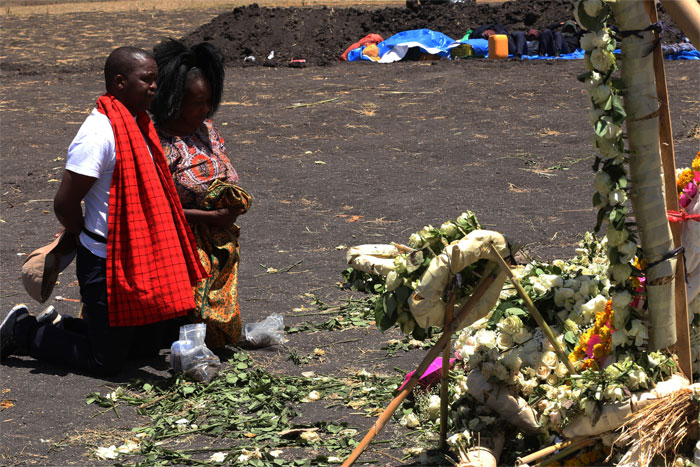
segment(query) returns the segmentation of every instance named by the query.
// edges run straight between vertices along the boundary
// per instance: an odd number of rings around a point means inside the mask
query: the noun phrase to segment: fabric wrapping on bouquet
[[[363,245],[354,246],[349,248],[346,257],[349,263],[353,257],[364,255],[379,257],[392,258],[399,254],[398,248],[393,245],[381,244],[365,244]]]
[[[395,269],[394,262],[394,257],[399,255],[398,249],[394,245],[380,244],[365,244],[349,248],[346,257],[347,262],[353,269],[372,274],[378,274],[384,276]]]
[[[494,249],[499,252],[502,257],[508,257],[510,253],[506,239],[499,232],[483,230],[475,230],[460,240],[452,243],[439,255],[432,260],[424,274],[420,278],[419,283],[414,292],[409,299],[410,310],[419,326],[426,328],[433,326],[443,326],[446,307],[446,303],[441,299],[442,294],[452,277],[473,263],[483,259],[495,261],[496,257]],[[465,326],[484,316],[495,306],[506,279],[505,273],[501,272],[477,303],[474,309],[470,314],[461,324]],[[468,299],[467,297],[455,306],[455,315]]]
[[[664,397],[689,386],[689,381],[680,374],[675,374],[669,379],[659,383],[650,391],[642,393],[634,393],[629,400],[622,402],[607,403],[603,405],[600,416],[596,422],[589,416],[583,414],[573,420],[562,429],[562,434],[569,439],[574,438],[595,436],[602,433],[619,428],[630,414],[634,413],[660,398]]]
[[[488,382],[480,370],[473,370],[467,377],[467,383],[468,393],[473,397],[491,409],[498,413],[501,418],[521,429],[526,433],[531,434],[535,434],[541,431],[534,411],[523,398],[512,396],[504,384],[496,385]]]
[[[393,258],[378,257],[367,255],[354,256],[348,261],[348,265],[355,269],[363,272],[385,276],[390,272],[394,270],[394,262]]]

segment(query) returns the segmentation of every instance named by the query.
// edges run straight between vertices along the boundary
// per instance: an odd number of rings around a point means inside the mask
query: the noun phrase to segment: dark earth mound
[[[270,52],[275,51],[275,64],[285,64],[292,59],[304,59],[310,65],[327,65],[337,61],[346,48],[369,33],[379,34],[385,39],[402,31],[425,28],[441,32],[456,40],[461,39],[469,29],[490,23],[500,23],[512,31],[534,28],[541,29],[552,23],[572,19],[573,0],[519,0],[498,4],[477,3],[470,1],[440,5],[425,5],[418,8],[394,7],[379,9],[337,8],[263,8],[255,4],[236,8],[232,11],[221,15],[186,36],[185,42],[211,41],[222,50],[228,61],[229,66],[243,65],[245,56],[255,56],[255,64],[263,64]],[[667,14],[660,10],[660,17],[669,30],[664,39],[676,43],[678,29]]]

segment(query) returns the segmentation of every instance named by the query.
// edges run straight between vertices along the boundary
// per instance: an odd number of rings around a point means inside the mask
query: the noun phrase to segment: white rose
[[[539,364],[536,369],[536,373],[537,377],[541,380],[546,380],[546,379],[551,373],[551,368],[544,364]]]
[[[538,295],[543,295],[545,294],[549,291],[541,281],[539,277],[533,277],[530,281],[532,285],[533,291]]]
[[[558,376],[556,377],[562,378],[566,377],[569,373],[569,371],[567,367],[563,362],[559,362],[556,367],[554,373]]]
[[[640,369],[634,373],[638,379],[638,383],[639,387],[644,388],[648,388],[649,386],[650,381],[648,376],[644,371]]]
[[[95,455],[98,459],[104,460],[108,460],[115,459],[119,456],[116,445],[113,445],[107,448],[101,446],[96,450]]]
[[[486,329],[481,329],[476,333],[475,337],[477,344],[485,347],[491,349],[495,347],[496,343],[496,332]]]
[[[394,270],[395,270],[397,274],[405,274],[407,271],[407,266],[406,259],[405,255],[400,255],[396,257],[395,257],[393,262],[394,264]]]
[[[439,417],[440,413],[440,405],[441,399],[439,395],[434,395],[434,394],[430,396],[428,406],[428,416],[431,421],[435,421]]]
[[[474,353],[475,351],[475,347],[469,345],[465,345],[457,349],[458,358],[465,361],[469,361],[471,357]]]
[[[652,368],[654,368],[658,367],[661,363],[663,358],[661,354],[658,352],[652,352],[648,354],[648,361]],[[635,320],[633,321],[637,321],[639,320]]]
[[[612,276],[616,283],[622,284],[629,280],[632,270],[630,266],[626,264],[617,264],[612,266]]]
[[[629,307],[617,308],[617,310],[614,306],[614,300],[613,302],[613,307],[614,311],[613,318],[613,325],[616,329],[620,330],[624,329],[627,323],[629,316]]]
[[[515,335],[522,330],[523,326],[522,320],[517,316],[509,316],[499,321],[497,326],[502,332],[506,333],[511,336]]]
[[[597,312],[598,313],[604,311],[607,303],[607,299],[602,295],[598,295],[582,305],[581,311],[586,321],[590,321],[594,319]]]
[[[400,419],[399,424],[407,428],[416,428],[420,426],[420,422],[418,418],[415,413],[411,412],[405,415]]]
[[[126,442],[118,447],[118,452],[124,454],[128,454],[134,452],[139,449],[140,445],[132,440],[127,440]]]
[[[454,223],[450,222],[445,222],[439,229],[442,234],[448,237],[452,237],[456,236],[459,232],[459,231],[457,227]]]
[[[646,324],[639,320],[636,319],[632,321],[632,327],[628,334],[635,337],[635,346],[639,347],[643,345],[648,338],[648,332]]]
[[[566,319],[564,322],[564,326],[565,330],[569,332],[573,332],[574,334],[578,334],[580,331],[579,327],[577,323],[571,319]]]
[[[594,187],[598,193],[599,193],[603,196],[607,196],[611,190],[612,181],[610,176],[605,172],[599,172],[594,179]]]
[[[607,51],[600,48],[596,48],[592,50],[590,57],[590,62],[594,69],[603,72],[607,72],[612,66],[614,62],[614,57],[612,53]]]
[[[606,28],[596,32],[595,37],[595,48],[606,48],[611,38],[610,34],[610,30]]]
[[[226,458],[227,454],[226,452],[215,452],[210,456],[209,461],[211,462],[215,462],[219,463],[224,462],[225,458]]]
[[[615,292],[612,296],[612,308],[616,313],[619,311],[625,311],[628,306],[631,302],[633,298],[630,292],[625,290]]]
[[[321,439],[319,435],[316,431],[305,431],[301,433],[300,438],[305,442],[309,444],[313,444],[317,443],[321,441]]]
[[[610,98],[611,94],[611,88],[606,85],[601,85],[591,90],[591,97],[594,103],[601,106]]]
[[[591,90],[601,84],[603,79],[603,75],[595,71],[592,71],[589,76],[585,83]],[[600,117],[604,113],[601,109],[593,109],[598,111]]]
[[[574,293],[575,293],[573,289],[566,287],[561,287],[554,290],[554,301],[556,306],[560,307],[564,306],[569,299],[573,297]]]
[[[563,287],[563,280],[560,275],[552,274],[544,274],[539,277],[540,281],[544,287],[550,290],[554,287]]]
[[[621,164],[623,156],[616,141],[609,140],[602,138],[596,138],[596,144],[599,149],[602,156],[604,160],[616,159],[615,162]]]
[[[623,389],[619,386],[615,385],[611,385],[606,388],[605,394],[606,398],[612,401],[621,401],[625,398],[625,394]]]
[[[618,247],[626,242],[630,233],[625,229],[620,231],[613,228],[614,227],[609,227],[606,232],[606,237],[608,241],[608,245],[612,247]]]
[[[605,131],[601,136],[606,140],[613,141],[617,140],[621,136],[622,132],[621,127],[613,122],[612,118],[606,116],[601,118],[605,123]]]
[[[636,256],[637,248],[637,243],[629,241],[617,247],[622,256],[618,259],[622,263],[628,263]]]
[[[603,7],[601,0],[583,0],[583,8],[586,14],[591,17],[595,18],[599,15]]]
[[[611,338],[612,348],[616,348],[620,346],[625,346],[629,344],[631,340],[624,330],[625,329],[621,329],[611,334]],[[617,311],[614,317],[617,321]]]
[[[410,247],[415,248],[417,249],[422,247],[423,243],[421,236],[417,233],[414,233],[410,235],[409,240],[408,242]]]
[[[306,397],[302,399],[302,402],[311,402],[316,401],[320,399],[320,394],[317,390],[312,390]]]
[[[509,334],[505,333],[499,333],[497,340],[497,347],[501,350],[507,350],[511,348],[513,346],[514,342],[512,338]]]
[[[385,281],[387,291],[392,291],[399,287],[402,283],[402,279],[398,275],[396,271],[392,270],[387,275]]]
[[[529,396],[533,394],[536,387],[539,385],[537,381],[533,379],[527,379],[522,385],[521,391],[525,396]]]
[[[559,360],[555,352],[551,351],[547,351],[542,354],[540,359],[541,363],[552,369],[556,368],[559,362]]]
[[[554,373],[550,373],[545,380],[546,384],[553,386],[557,385],[559,381],[559,377]]]
[[[608,197],[610,205],[615,206],[620,205],[625,203],[627,199],[626,193],[620,189],[615,189],[610,193]]]
[[[580,47],[586,51],[590,51],[596,47],[597,41],[597,36],[595,32],[588,32],[583,34],[580,40]]]

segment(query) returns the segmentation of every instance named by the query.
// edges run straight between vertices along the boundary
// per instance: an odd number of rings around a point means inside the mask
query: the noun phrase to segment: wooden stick
[[[656,88],[660,106],[659,119],[660,145],[664,182],[666,205],[669,210],[679,210],[679,204],[676,183],[676,172],[673,137],[667,85],[662,51],[660,45],[653,50],[654,67]],[[676,352],[681,370],[692,384],[692,359],[691,354],[687,296],[684,259],[683,255],[678,255],[676,264],[675,291]],[[651,23],[658,22],[658,15],[655,1],[645,0],[645,4]],[[680,247],[682,223],[670,223],[671,230],[675,247]],[[660,34],[655,33],[657,41]]]
[[[578,448],[583,447],[596,441],[598,437],[587,438],[576,440],[567,440],[547,447],[516,460],[516,465],[528,464],[534,461],[536,461],[551,454],[556,452],[556,451],[576,446]]]
[[[408,246],[401,244],[393,242],[390,244],[397,248],[400,252],[407,253],[412,253],[416,251],[416,250]]]
[[[494,269],[490,275],[486,276],[476,288],[455,319],[443,328],[443,334],[429,351],[419,365],[417,369],[402,390],[390,403],[378,418],[376,422],[342,465],[342,467],[352,466],[373,439],[383,428],[400,404],[412,391],[425,371],[447,344],[460,323],[465,320],[473,308],[496,279],[498,269]]]
[[[542,330],[547,338],[554,348],[555,352],[561,361],[566,365],[570,375],[577,374],[572,364],[556,339],[551,329],[537,309],[534,304],[512,272],[509,266],[495,248],[492,249],[502,270],[506,273],[518,293],[525,303],[534,319]]]
[[[595,443],[598,439],[586,439],[573,443],[556,453],[552,456],[535,465],[538,467],[543,467],[564,458],[581,449],[589,446]]]
[[[440,395],[440,434],[439,445],[440,449],[447,449],[447,439],[449,395],[448,385],[449,385],[450,360],[451,346],[449,340],[443,351],[442,369]],[[456,290],[454,284],[451,287],[448,306],[447,306],[444,321],[446,329],[453,319]]]

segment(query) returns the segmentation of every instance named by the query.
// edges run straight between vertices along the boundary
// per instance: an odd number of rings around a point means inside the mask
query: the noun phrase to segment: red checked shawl
[[[135,119],[123,104],[108,92],[97,100],[97,109],[109,118],[114,132],[116,145],[116,163],[110,186],[106,269],[110,326],[131,326],[151,323],[184,315],[195,307],[192,286],[207,275],[199,260],[193,236],[188,226],[154,127],[146,112],[139,113]]]

